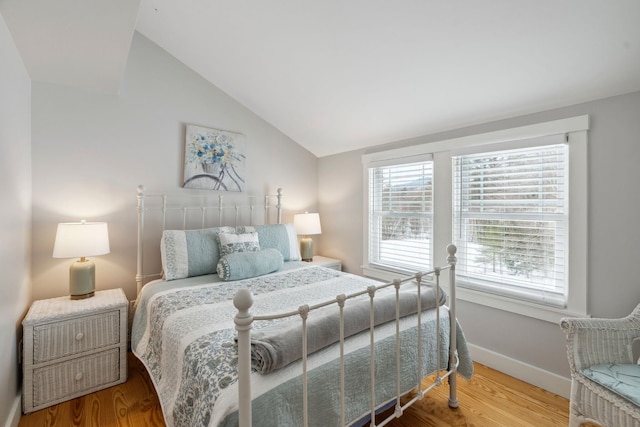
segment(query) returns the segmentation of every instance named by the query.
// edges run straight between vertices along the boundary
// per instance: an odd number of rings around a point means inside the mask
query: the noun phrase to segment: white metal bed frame
[[[366,290],[348,295],[340,294],[336,298],[311,306],[302,304],[297,311],[261,316],[253,316],[250,311],[253,301],[252,293],[246,289],[239,290],[234,297],[233,302],[238,311],[234,319],[236,329],[238,333],[238,369],[239,427],[250,427],[252,422],[251,397],[251,328],[254,321],[280,319],[299,315],[302,320],[302,370],[304,426],[308,426],[307,338],[306,321],[310,312],[333,304],[338,304],[340,316],[340,380],[341,424],[345,426],[345,400],[344,307],[347,300],[368,294],[371,304],[369,333],[370,343],[371,427],[382,426],[399,417],[410,406],[421,399],[433,388],[441,385],[444,379],[448,379],[449,385],[448,405],[452,408],[458,407],[456,374],[459,362],[457,350],[457,333],[455,284],[456,246],[448,245],[447,265],[422,273],[376,286],[369,286]],[[222,195],[218,195],[217,202],[211,202],[212,197],[202,194],[187,193],[176,195],[145,193],[143,185],[137,187],[137,217],[138,223],[137,246],[137,264],[136,281],[138,294],[148,279],[160,277],[162,273],[145,274],[144,267],[145,213],[151,210],[160,211],[162,231],[167,228],[167,213],[177,211],[182,217],[181,229],[229,225],[224,223],[224,212],[231,209],[234,213],[233,226],[246,225],[239,223],[241,209],[250,211],[249,225],[253,225],[255,209],[264,208],[264,224],[269,222],[269,210],[275,209],[278,225],[282,220],[282,188],[277,189],[277,195],[264,195],[264,203],[225,204]],[[396,294],[396,386],[395,409],[387,418],[376,424],[375,383],[375,354],[374,347],[375,333],[373,311],[374,297],[377,291],[394,286]],[[440,277],[443,270],[449,270],[449,312],[450,334],[448,367],[443,367],[439,351],[437,353],[437,367],[434,380],[429,386],[423,389],[421,318],[422,312],[420,295],[424,278],[431,275],[435,276],[436,302],[440,298]],[[417,326],[418,330],[418,379],[415,396],[403,405],[399,402],[402,396],[399,377],[400,367],[399,291],[401,286],[412,281],[418,282]],[[187,221],[188,213],[199,210],[200,220],[197,227],[188,227]],[[217,212],[218,224],[208,221],[207,216],[210,211]],[[189,200],[185,205],[173,206],[169,200],[174,199]],[[440,310],[436,310],[436,330],[440,331]],[[146,199],[157,200],[153,207],[145,204]],[[440,344],[440,334],[436,335],[438,349]]]
[[[233,300],[238,312],[234,319],[238,336],[238,378],[239,400],[239,427],[250,427],[252,422],[251,393],[251,329],[253,321],[272,320],[285,318],[299,315],[302,321],[302,389],[304,426],[308,427],[307,334],[307,318],[310,312],[333,304],[339,306],[340,320],[340,385],[341,425],[345,426],[345,361],[344,308],[346,300],[368,294],[370,302],[370,353],[371,427],[386,425],[392,420],[401,416],[407,408],[424,397],[427,392],[440,385],[444,379],[448,378],[450,389],[448,403],[451,408],[458,408],[456,373],[459,362],[456,346],[457,341],[455,307],[455,283],[456,247],[452,244],[447,247],[447,265],[425,273],[417,273],[413,276],[376,286],[370,286],[365,290],[347,295],[342,294],[333,299],[312,306],[306,305],[299,306],[298,310],[274,315],[252,316],[250,311],[253,301],[251,292],[246,289],[238,290]],[[396,298],[395,336],[396,340],[396,402],[394,412],[376,425],[375,366],[375,327],[373,311],[375,293],[379,290],[394,286]],[[435,377],[432,383],[424,389],[422,384],[424,376],[422,370],[421,298],[422,280],[426,275],[435,275],[436,302],[439,300],[441,270],[449,270],[450,284],[450,305],[449,309],[450,333],[448,368],[442,375],[443,367],[439,351],[438,350]],[[418,381],[416,385],[417,394],[402,406],[400,400],[403,394],[400,388],[400,321],[399,292],[401,286],[415,280],[418,285],[417,327],[418,331]],[[440,310],[436,310],[436,330],[440,331]],[[436,334],[436,349],[440,348],[440,335]]]

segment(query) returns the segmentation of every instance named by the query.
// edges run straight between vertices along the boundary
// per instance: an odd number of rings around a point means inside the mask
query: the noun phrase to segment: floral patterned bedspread
[[[339,294],[359,291],[379,282],[338,271],[302,263],[291,263],[288,269],[264,276],[232,282],[217,281],[217,275],[203,276],[166,282],[162,281],[147,284],[138,297],[131,335],[132,350],[147,368],[159,397],[167,426],[202,426],[234,424],[237,420],[237,371],[237,346],[234,340],[236,333],[233,322],[236,311],[232,303],[232,297],[239,289],[248,288],[254,296],[253,315],[272,314],[296,309],[301,305],[324,301]],[[252,374],[254,396],[260,397],[265,410],[273,412],[275,407],[283,406],[267,398],[269,389],[285,388],[280,397],[300,392],[288,390],[295,385],[297,375],[292,369],[284,368],[279,372],[265,376]],[[320,351],[315,364],[319,369],[332,357]],[[464,364],[472,366],[463,337],[460,332]],[[261,425],[283,425],[284,420],[270,417],[268,423],[264,417]],[[265,322],[254,322],[254,330],[264,326]],[[443,360],[447,358],[446,345],[441,350]],[[327,419],[316,417],[322,426]],[[254,399],[254,420],[258,408]],[[432,372],[435,367],[431,365],[424,368]],[[448,331],[443,342],[448,342]],[[327,408],[318,408],[323,413]]]

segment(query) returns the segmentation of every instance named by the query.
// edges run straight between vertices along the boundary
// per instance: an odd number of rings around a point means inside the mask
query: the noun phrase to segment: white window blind
[[[396,270],[424,271],[430,269],[432,264],[433,218],[433,160],[410,163],[370,166],[368,179],[369,189],[369,209],[368,258],[369,264],[383,269]]]
[[[454,236],[458,249],[458,263],[456,268],[460,286],[553,306],[566,307],[568,251],[568,145],[563,143],[454,156],[454,195]],[[563,141],[563,135],[557,135],[553,140]]]

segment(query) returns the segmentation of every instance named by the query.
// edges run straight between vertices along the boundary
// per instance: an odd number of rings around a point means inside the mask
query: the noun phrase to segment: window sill
[[[369,265],[361,266],[364,276],[387,283],[397,279],[402,280],[416,275],[416,271],[411,271],[399,269],[393,270],[376,267]],[[433,274],[428,274],[423,276],[423,283],[433,283],[435,280]]]
[[[394,281],[392,280],[397,279],[402,279],[413,275],[414,273],[406,271],[398,270],[393,271],[389,270],[385,270],[375,267],[369,265],[365,265],[361,267],[363,271],[363,275],[367,277],[386,282]]]
[[[541,305],[529,302],[459,287],[456,287],[456,296],[457,300],[469,302],[516,314],[557,324],[565,317],[590,317],[585,313],[581,313],[565,309]],[[385,282],[389,282],[395,279],[409,277],[415,273],[399,270],[395,271],[385,270],[368,265],[364,265],[362,268],[364,276]]]
[[[456,299],[469,302],[537,319],[553,323],[558,324],[563,317],[588,317],[587,313],[579,313],[566,309],[545,306],[533,303],[481,292],[473,290],[457,287],[456,290]]]

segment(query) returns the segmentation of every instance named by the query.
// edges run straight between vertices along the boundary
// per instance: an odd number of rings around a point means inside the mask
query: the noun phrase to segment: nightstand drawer
[[[120,369],[119,362],[121,348],[114,348],[107,351],[40,368],[34,369],[33,374],[33,406],[36,407],[65,398],[71,398],[98,387],[118,381],[120,377]]]
[[[36,364],[83,352],[117,344],[120,342],[120,311],[114,311],[62,321],[34,326],[33,331],[33,364]]]

